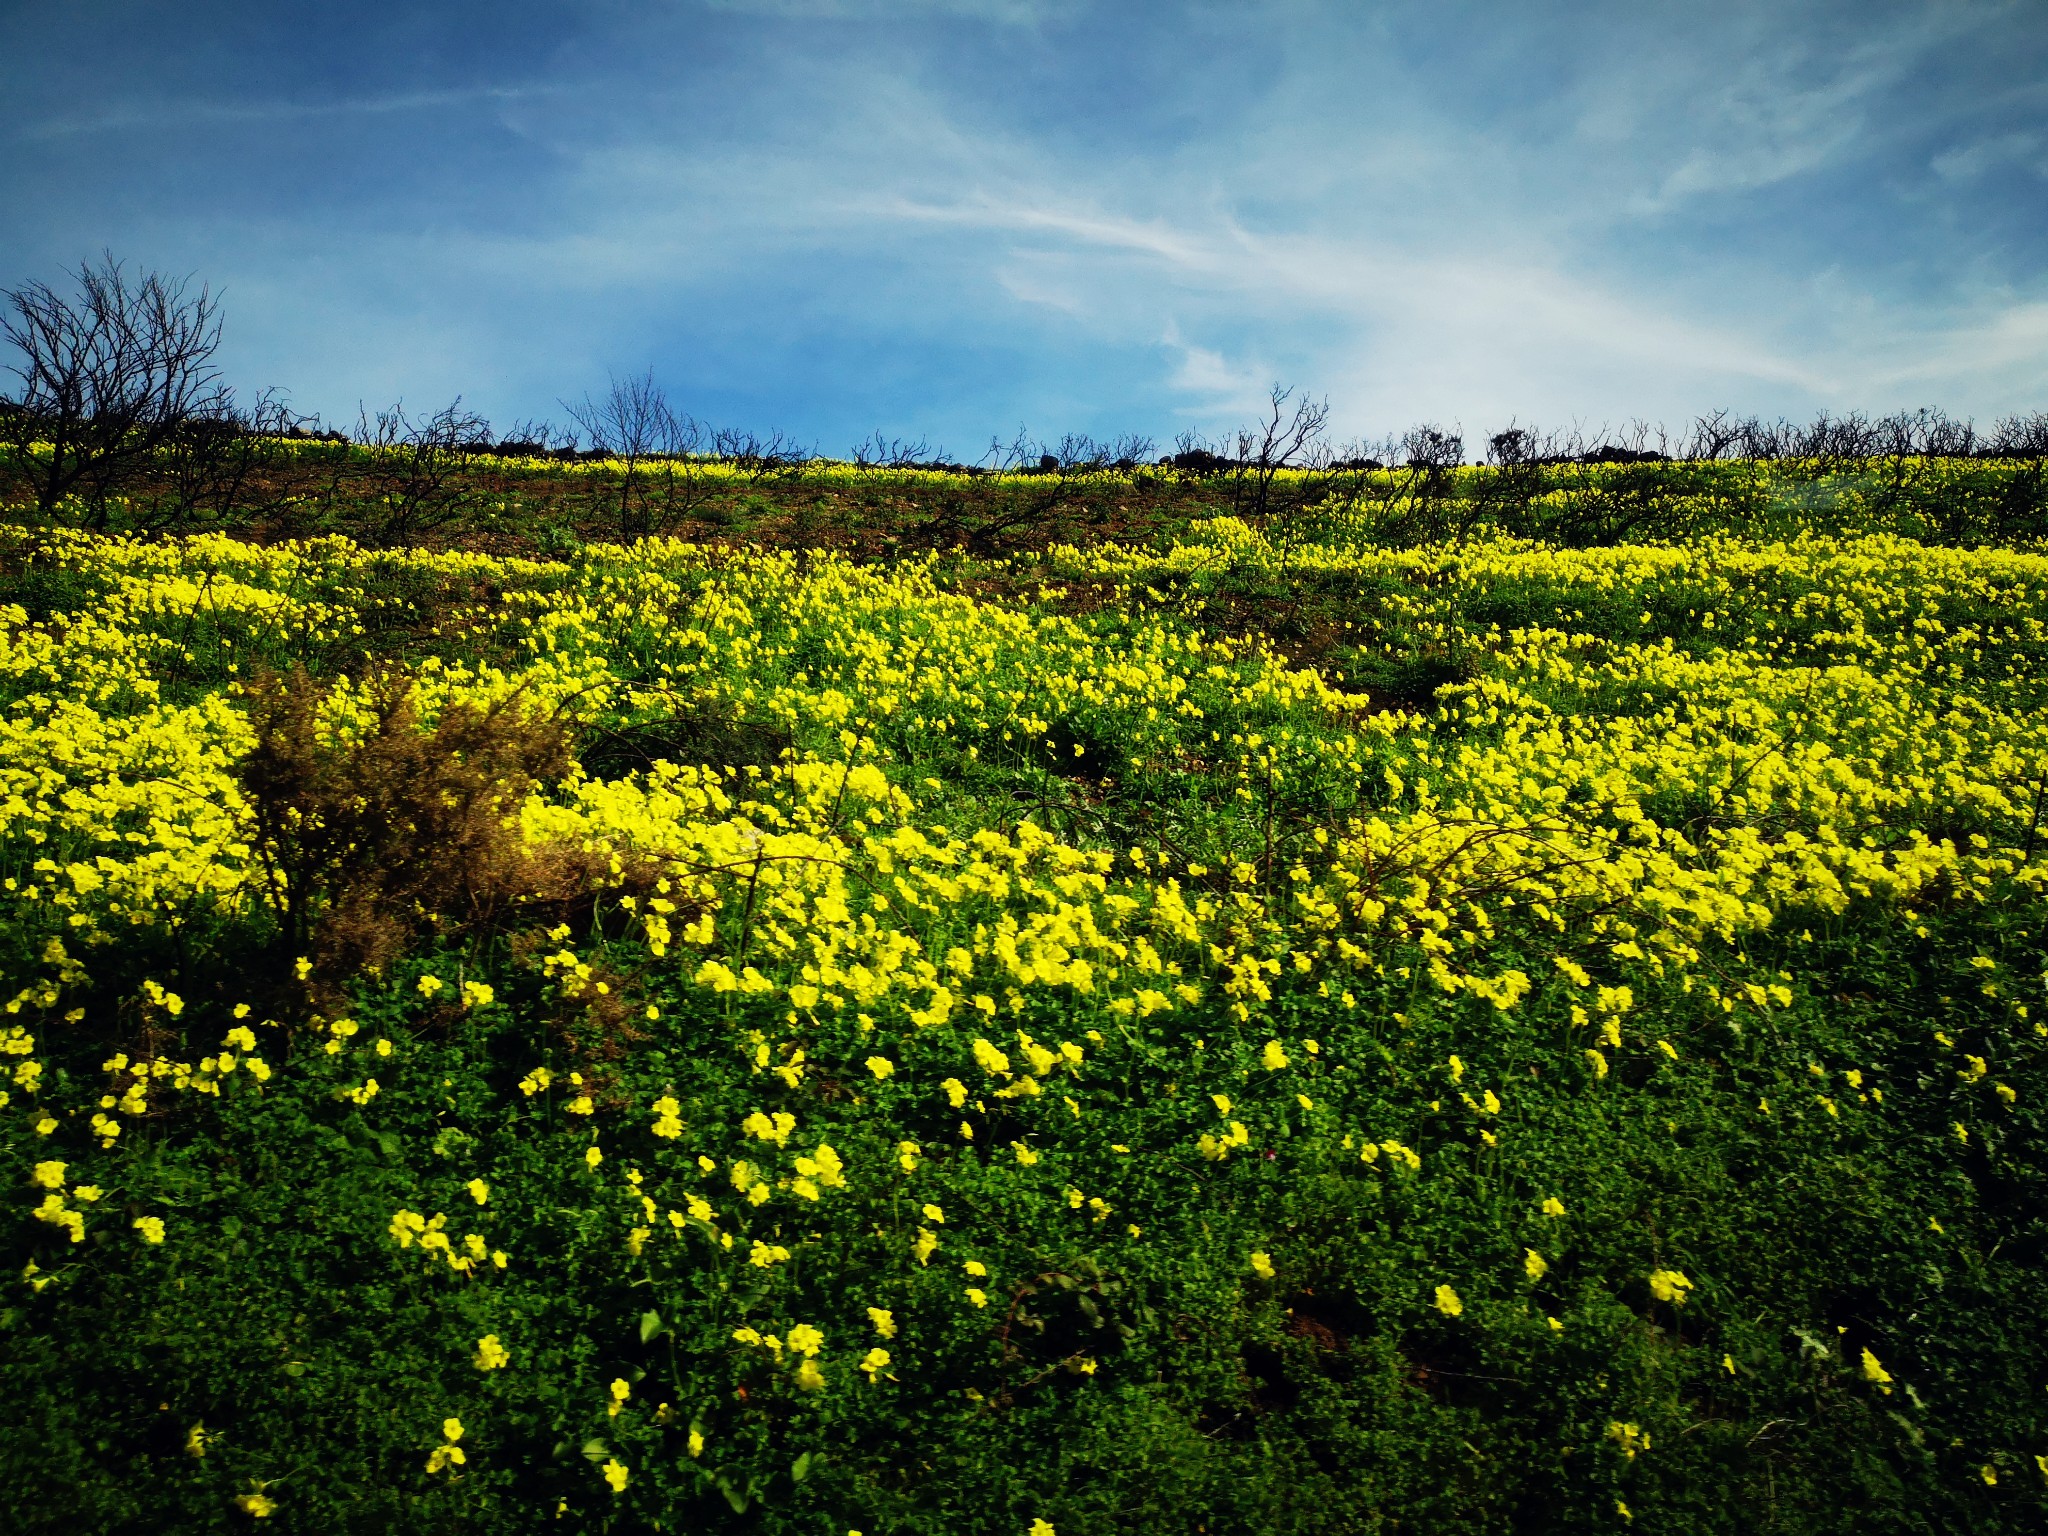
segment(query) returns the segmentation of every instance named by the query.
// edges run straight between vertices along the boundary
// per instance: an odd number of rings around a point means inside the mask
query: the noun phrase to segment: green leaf
[[[662,1329],[663,1321],[660,1313],[656,1310],[649,1310],[641,1315],[639,1322],[640,1341],[645,1344],[653,1340]]]
[[[791,1468],[791,1477],[794,1482],[801,1483],[806,1479],[813,1463],[813,1453],[805,1452],[797,1457]]]
[[[436,1156],[451,1157],[477,1144],[476,1139],[456,1126],[441,1129],[433,1140],[431,1149]]]
[[[608,1446],[600,1439],[593,1438],[585,1442],[581,1449],[582,1455],[588,1460],[595,1463],[605,1461],[610,1455]]]

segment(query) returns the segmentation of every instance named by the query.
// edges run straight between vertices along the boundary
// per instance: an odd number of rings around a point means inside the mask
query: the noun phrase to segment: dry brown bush
[[[302,672],[261,677],[245,689],[257,744],[240,766],[241,785],[255,816],[254,844],[286,957],[310,959],[315,994],[329,994],[351,974],[382,970],[425,935],[472,931],[502,922],[513,908],[560,907],[614,881],[607,863],[567,850],[530,851],[513,817],[533,784],[564,776],[571,762],[564,726],[531,710],[517,695],[487,710],[450,704],[427,730],[420,721],[412,677],[393,668],[369,679],[370,725],[354,740],[324,739],[317,723],[329,690]]]

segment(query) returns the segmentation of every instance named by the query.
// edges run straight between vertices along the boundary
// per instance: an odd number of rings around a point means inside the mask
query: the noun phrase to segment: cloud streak
[[[331,100],[201,100],[140,102],[91,113],[52,118],[25,126],[14,137],[29,144],[74,137],[151,130],[241,126],[448,111],[484,104],[517,102],[551,95],[552,87],[539,86],[420,91],[356,99]]]
[[[707,8],[713,11],[796,20],[859,21],[895,21],[940,18],[960,18],[1011,25],[1033,25],[1074,14],[1080,7],[1069,0],[707,0]]]

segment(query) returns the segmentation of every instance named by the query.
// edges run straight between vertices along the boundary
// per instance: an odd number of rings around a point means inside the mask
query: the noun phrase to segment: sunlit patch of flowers
[[[512,1257],[487,1234],[542,1218],[602,1246],[606,1266],[652,1294],[709,1278],[748,1307],[718,1324],[737,1388],[812,1404],[914,1375],[942,1326],[983,1339],[1052,1279],[1002,1246],[1027,1212],[1081,1243],[1128,1255],[1159,1219],[1160,1194],[1118,1172],[1139,1155],[1170,1161],[1182,1195],[1315,1157],[1324,1188],[1395,1201],[1475,1159],[1498,1159],[1527,1230],[1483,1269],[1405,1279],[1412,1320],[1469,1331],[1505,1283],[1527,1299],[1571,1269],[1567,1205],[1514,1163],[1525,1080],[1487,1052],[1487,1030],[1547,1009],[1573,1089],[1605,1105],[1700,1060],[1648,1023],[1655,998],[1690,997],[1732,1028],[1794,1007],[1796,981],[1727,964],[1749,938],[1865,901],[1980,903],[2048,881],[2035,825],[2048,754],[2029,690],[2048,641],[2048,558],[1927,549],[1890,539],[1563,552],[1498,541],[1394,552],[1336,542],[1289,548],[1225,519],[1169,550],[1055,550],[1035,566],[1044,602],[989,603],[945,588],[932,561],[880,567],[651,542],[567,567],[319,541],[264,549],[211,538],[153,543],[55,534],[41,556],[102,580],[106,594],[57,625],[0,608],[0,840],[15,854],[1,895],[41,963],[6,1004],[0,1054],[19,1208],[47,1247],[22,1278],[32,1296],[99,1225],[126,1231],[126,1263],[173,1263],[186,1236],[115,1177],[159,1122],[317,1080],[322,1108],[373,1144],[392,1101],[428,1094],[449,1135],[467,1113],[418,1069],[419,1035],[349,1017],[219,1022],[155,979],[122,1001],[148,1027],[74,1103],[52,1104],[44,1041],[75,1026],[96,958],[204,912],[254,924],[277,918],[235,768],[252,744],[246,711],[228,680],[172,687],[197,667],[299,635],[351,644],[372,575],[488,573],[503,597],[461,616],[489,660],[429,656],[417,669],[424,713],[520,698],[583,722],[658,722],[686,710],[771,725],[792,745],[740,766],[663,756],[612,777],[579,769],[503,807],[525,850],[587,861],[587,904],[486,983],[446,964],[371,979],[454,1030],[529,1004],[718,1058],[747,1095],[726,1105],[571,1054],[519,1057],[490,1090],[574,1171],[574,1194],[436,1139],[441,1181],[391,1190],[364,1234],[394,1271],[477,1308],[447,1364],[496,1390],[547,1357],[500,1301]],[[1382,616],[1480,658],[1426,707],[1381,708],[1337,675],[1186,623],[1167,593],[1226,559],[1302,578],[1385,578]],[[926,768],[1068,767],[1110,741],[1128,781],[1202,783],[1224,806],[1202,847],[1115,846],[1006,798],[986,817]],[[1304,998],[1336,1015],[1402,989],[1475,1018],[1474,1042],[1402,1079],[1409,1111],[1353,1113],[1341,1077],[1387,1064],[1288,1011]],[[1215,1239],[1228,1290],[1270,1300],[1309,1277],[1280,1233]],[[1572,605],[1621,592],[1715,632],[1711,648],[1650,631],[1624,641],[1571,627]],[[836,1317],[786,1304],[850,1232],[883,1256]],[[1883,1088],[1815,1064],[1799,1111],[1831,1125],[1884,1111]],[[1559,622],[1472,631],[1462,605],[1510,581],[1554,594]],[[1642,1254],[1614,1289],[1695,1319],[1713,1288]],[[1057,611],[1053,580],[1111,582],[1137,617],[1111,640]],[[1996,1113],[2025,1113],[2002,1062],[1956,1048],[1946,1075]],[[320,727],[338,741],[365,728],[361,675],[329,694]],[[613,1377],[601,1420],[631,1426],[658,1402]],[[466,1467],[461,1420],[448,1417],[425,1470]],[[1624,1462],[1651,1448],[1639,1425],[1616,1419],[1607,1436]],[[606,1445],[589,1460],[618,1496],[636,1475]],[[1290,842],[1273,832],[1286,794],[1317,807]],[[1094,1348],[1060,1366],[1076,1379],[1120,1369]],[[1163,1027],[1209,1031],[1168,1062]],[[1165,1093],[1130,1093],[1137,1067],[1166,1070]],[[1865,1348],[1861,1379],[1889,1395],[1893,1377]],[[1968,983],[1991,998],[2006,981],[1987,962]]]

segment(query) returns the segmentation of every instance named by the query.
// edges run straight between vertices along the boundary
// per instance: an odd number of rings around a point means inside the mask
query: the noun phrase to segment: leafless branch
[[[14,474],[27,481],[41,516],[52,516],[63,499],[80,494],[91,503],[95,524],[105,526],[109,494],[191,420],[228,409],[228,396],[212,360],[222,335],[218,301],[208,288],[152,271],[131,282],[121,263],[105,252],[98,263],[84,262],[72,273],[77,295],[69,298],[40,281],[2,292],[1,332],[19,355],[13,369],[22,389],[0,415],[0,438],[7,442]]]

